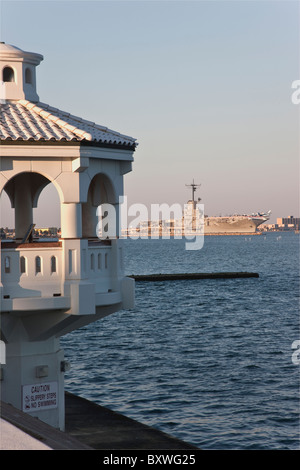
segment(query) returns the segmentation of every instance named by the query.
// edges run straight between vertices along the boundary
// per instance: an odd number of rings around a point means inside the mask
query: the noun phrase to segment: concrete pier
[[[65,414],[66,428],[64,432],[54,428],[34,417],[15,408],[8,404],[1,402],[0,445],[0,450],[127,450],[171,450],[198,451],[196,447],[164,433],[85,399],[66,392],[65,397]]]
[[[35,417],[18,409],[11,405],[1,401],[0,441],[0,449],[3,450],[87,450],[92,449],[89,447],[68,434],[55,428]]]
[[[66,432],[73,437],[95,449],[135,449],[144,450],[148,449],[189,450],[196,449],[196,447],[139,422],[84,399],[68,393],[66,393]]]
[[[247,278],[258,278],[260,274],[249,272],[218,272],[214,273],[189,273],[167,274],[160,273],[158,274],[136,275],[128,276],[138,281],[162,281],[185,280],[210,279],[224,279]]]

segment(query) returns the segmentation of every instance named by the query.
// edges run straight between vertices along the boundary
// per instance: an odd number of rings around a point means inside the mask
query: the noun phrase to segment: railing
[[[54,242],[48,243],[37,243],[18,245],[14,243],[3,243],[1,249],[1,280],[3,288],[3,298],[38,297],[47,297],[61,294],[62,264],[62,248],[60,242]]]
[[[64,290],[63,285],[66,277],[63,250],[61,242],[45,242],[22,244],[17,244],[13,242],[1,243],[1,281],[3,288],[2,297],[6,299],[29,297],[50,297],[64,295]],[[113,277],[117,275],[114,261],[112,255],[112,248],[109,242],[100,242],[88,243],[88,250],[84,250],[81,254],[84,266],[81,279],[92,281],[95,286],[95,293],[106,293],[113,290]]]
[[[108,292],[112,290],[112,278],[113,272],[112,257],[112,253],[111,246],[99,245],[93,244],[95,245],[89,245],[87,253],[86,268],[87,266],[87,278],[93,281],[95,285],[95,293],[103,293]]]

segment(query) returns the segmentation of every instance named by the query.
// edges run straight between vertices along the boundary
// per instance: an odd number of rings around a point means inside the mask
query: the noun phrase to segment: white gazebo
[[[15,213],[15,239],[11,241],[2,240],[1,249],[0,303],[1,309],[1,341],[5,343],[6,364],[2,365],[1,382],[1,399],[57,428],[64,429],[64,373],[67,366],[59,340],[60,336],[119,310],[134,307],[134,281],[124,276],[122,248],[122,241],[118,236],[118,222],[115,236],[98,230],[100,221],[96,208],[106,203],[115,208],[117,222],[119,211],[119,202],[123,194],[123,177],[130,171],[137,143],[134,139],[40,102],[36,89],[36,67],[44,58],[39,54],[26,52],[16,47],[0,43],[0,96],[1,100],[0,135],[0,193],[4,190],[8,196]],[[59,195],[61,219],[61,237],[57,240],[49,241],[35,240],[32,236],[34,224],[33,213],[42,190],[48,183],[53,183]]]

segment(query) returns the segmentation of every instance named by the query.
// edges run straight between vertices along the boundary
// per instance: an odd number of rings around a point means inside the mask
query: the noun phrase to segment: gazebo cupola
[[[118,223],[119,202],[123,194],[123,176],[130,171],[137,143],[135,139],[40,102],[36,90],[35,68],[43,58],[40,54],[30,53],[9,45],[0,43],[1,98],[0,133],[1,150],[0,167],[0,194],[4,191],[8,196],[15,215],[15,239],[11,241],[1,240],[1,276],[0,281],[1,339],[6,344],[6,361],[1,374],[1,399],[59,428],[64,429],[64,355],[59,344],[60,336],[121,309],[131,308],[134,303],[134,281],[124,275],[122,240],[118,236],[118,226],[115,234],[96,232],[100,222],[98,209],[103,203],[114,207]],[[40,193],[49,183],[53,184],[59,196],[61,237],[57,240],[44,242],[32,236],[35,222],[33,208],[38,206]],[[41,404],[37,395],[30,394],[35,386],[47,387],[56,398]]]
[[[39,98],[36,91],[36,67],[43,60],[43,56],[39,54],[24,51],[14,46],[0,42],[1,66],[1,88],[0,95],[1,99],[14,100],[18,100],[25,99],[34,102],[38,102]]]

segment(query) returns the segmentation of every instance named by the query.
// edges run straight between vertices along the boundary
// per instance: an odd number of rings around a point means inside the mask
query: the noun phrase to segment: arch
[[[97,208],[100,204],[106,203],[115,204],[117,203],[116,192],[113,184],[110,178],[106,174],[102,173],[98,173],[92,179],[88,188],[87,202],[82,204],[82,234],[84,238],[92,238],[96,237],[96,228],[98,223]]]
[[[27,263],[26,257],[22,256],[20,258],[20,273],[22,274],[26,273]]]
[[[51,273],[56,273],[57,269],[57,260],[55,256],[52,256],[50,261],[51,265]]]
[[[90,259],[90,266],[91,270],[93,270],[94,272],[95,268],[95,264],[94,255],[92,252]]]
[[[32,72],[30,68],[28,66],[25,70],[25,82],[26,84],[30,84],[34,83],[32,81]]]
[[[117,200],[115,188],[113,183],[109,176],[104,173],[97,173],[92,179],[88,189],[88,194],[91,193],[92,197],[92,204],[96,207],[102,203],[107,203],[114,204],[118,202]]]
[[[55,187],[58,193],[60,201],[62,202],[64,198],[63,191],[56,179],[52,177],[45,172],[26,171],[22,171],[12,176],[10,179],[6,180],[3,178],[2,184],[0,186],[0,197],[3,190],[7,193],[11,201],[12,207],[14,207],[13,202],[10,195],[11,185],[13,189],[16,181],[15,178],[21,178],[25,177],[20,175],[37,175],[29,178],[32,178],[34,195],[33,202],[33,207],[37,207],[38,199],[40,194],[47,184],[52,183]],[[23,185],[21,179],[20,180]]]
[[[6,256],[4,260],[4,269],[5,273],[10,273],[11,271],[11,261],[10,256]]]
[[[14,199],[12,195],[17,184],[21,184],[23,187],[26,182],[25,179],[29,179],[28,183],[30,184],[31,189],[30,191],[32,195],[33,207],[37,207],[38,199],[40,195],[43,190],[48,184],[53,183],[59,195],[60,201],[64,200],[63,199],[63,193],[61,188],[59,184],[54,179],[47,175],[41,172],[28,172],[24,171],[16,174],[6,181],[0,189],[0,197],[3,190],[6,192],[11,202],[12,207],[14,207]]]
[[[43,189],[50,183],[49,179],[39,173],[31,172],[22,172],[14,176],[7,182],[3,188],[9,197],[12,207],[15,207],[15,192],[17,187],[22,187],[23,189],[27,188],[31,196],[32,202],[32,207],[37,207],[38,198]]]
[[[12,67],[7,66],[3,68],[2,73],[2,78],[3,82],[15,82],[15,75],[14,71]]]
[[[16,239],[23,239],[29,227],[33,222],[33,218],[35,217],[33,209],[38,207],[38,201],[41,194],[45,187],[49,185],[52,181],[43,174],[36,172],[28,172],[24,171],[16,174],[10,178],[2,188],[7,195],[10,201],[11,207],[15,209],[14,214],[15,235]],[[59,198],[61,202],[61,191],[57,191]],[[56,191],[58,188],[57,184],[54,184]],[[50,223],[46,225],[51,226],[51,223]]]
[[[41,258],[40,256],[36,256],[35,259],[35,274],[37,274],[41,273],[42,269],[42,263]]]

